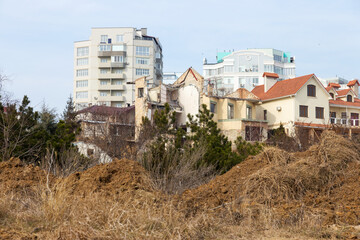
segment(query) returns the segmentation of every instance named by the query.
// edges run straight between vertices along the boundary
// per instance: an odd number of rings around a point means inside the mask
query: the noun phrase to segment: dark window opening
[[[352,96],[351,95],[347,95],[347,102],[352,102]]]
[[[300,105],[300,109],[299,107],[300,112],[300,114],[299,112],[300,117],[308,117],[308,106]]]
[[[138,98],[142,98],[144,94],[144,89],[142,88],[138,88]]]
[[[311,96],[315,97],[316,95],[316,87],[313,85],[307,85],[307,95],[310,96]]]
[[[267,120],[267,110],[264,110],[264,120]]]
[[[316,118],[320,119],[324,119],[324,108],[320,107],[317,107],[315,108],[316,112]]]

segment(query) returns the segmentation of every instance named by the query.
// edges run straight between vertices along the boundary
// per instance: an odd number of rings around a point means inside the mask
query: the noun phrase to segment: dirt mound
[[[41,184],[45,184],[47,180],[47,173],[43,170],[36,166],[24,164],[20,159],[16,158],[12,158],[8,161],[0,162],[0,192],[7,193],[11,191],[12,192],[26,191],[33,190]],[[49,173],[49,181],[52,182],[53,178]]]
[[[110,163],[98,165],[91,168],[83,172],[74,173],[66,178],[59,180],[56,189],[63,193],[85,197],[92,194],[100,194],[106,196],[112,196],[121,194],[125,192],[133,191],[152,192],[154,191],[153,185],[148,174],[140,164],[134,161],[124,159],[120,160],[116,159]]]
[[[317,216],[320,222],[325,225],[341,223],[355,225],[360,225],[360,152],[357,145],[333,132],[325,131],[319,143],[311,147],[307,152],[300,154],[291,154],[275,148],[265,148],[263,152],[257,156],[250,158],[239,164],[225,174],[217,177],[205,185],[184,192],[181,196],[177,196],[178,204],[186,211],[193,214],[202,210],[220,209],[228,204],[240,211],[243,218],[248,217],[255,220],[261,211],[271,213],[271,218],[278,224],[295,223],[309,215]]]

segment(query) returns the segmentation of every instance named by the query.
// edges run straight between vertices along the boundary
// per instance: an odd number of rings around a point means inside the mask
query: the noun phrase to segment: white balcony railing
[[[331,124],[335,124],[347,126],[359,126],[360,124],[360,119],[353,119],[337,118],[330,118],[330,122]]]

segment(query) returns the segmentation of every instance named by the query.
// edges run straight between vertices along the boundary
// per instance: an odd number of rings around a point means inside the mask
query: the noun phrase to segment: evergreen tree
[[[204,103],[198,113],[195,118],[188,114],[189,121],[187,125],[191,130],[192,134],[189,138],[194,141],[194,147],[198,146],[200,142],[204,142],[207,148],[204,158],[200,164],[210,164],[216,166],[217,169],[224,172],[228,170],[233,166],[241,161],[241,160],[236,153],[232,152],[231,147],[232,143],[223,135],[218,127],[216,122],[212,120],[213,116],[214,116],[206,106]]]

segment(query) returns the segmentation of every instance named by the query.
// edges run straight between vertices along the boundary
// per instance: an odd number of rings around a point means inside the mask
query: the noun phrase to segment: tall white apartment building
[[[204,85],[211,85],[211,88],[216,94],[221,96],[234,91],[239,88],[245,88],[250,91],[256,86],[264,83],[263,72],[269,72],[279,74],[279,80],[281,80],[295,77],[295,58],[288,53],[274,49],[249,49],[237,51],[221,52],[217,53],[217,63],[208,63],[205,57],[203,65]]]
[[[92,28],[90,39],[83,41],[78,41],[74,43],[74,101],[77,110],[93,105],[103,105],[117,107],[121,107],[133,105],[135,100],[134,85],[135,80],[143,76],[148,76],[147,81],[148,87],[156,86],[160,84],[162,80],[162,71],[163,67],[162,58],[162,47],[158,38],[147,35],[147,28],[138,29],[125,27],[114,28]]]

